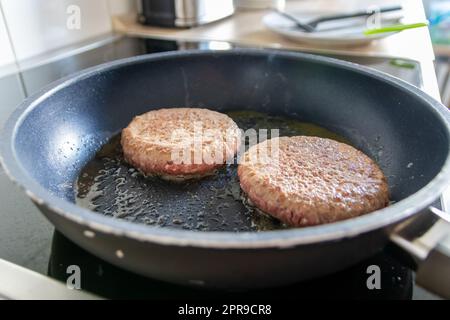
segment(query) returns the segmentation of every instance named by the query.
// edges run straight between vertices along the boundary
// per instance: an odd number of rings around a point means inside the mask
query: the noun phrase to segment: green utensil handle
[[[389,32],[395,32],[410,29],[429,26],[427,22],[422,22],[418,23],[406,24],[393,25],[380,28],[373,29],[369,29],[364,31],[364,35],[371,35]]]

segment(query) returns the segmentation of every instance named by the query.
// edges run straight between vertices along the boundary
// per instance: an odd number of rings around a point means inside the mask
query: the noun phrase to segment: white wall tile
[[[5,19],[10,31],[14,48],[18,59],[21,60],[55,49],[94,37],[112,30],[107,0],[18,0],[0,0],[5,14]],[[69,30],[67,27],[67,20],[69,16],[67,9],[69,5],[78,5],[81,11],[81,28],[78,30]]]
[[[140,1],[138,0],[108,0],[109,2],[110,11],[111,15],[119,15],[131,13],[137,13],[137,1]]]
[[[14,58],[11,46],[8,38],[5,24],[3,20],[3,17],[0,13],[0,67],[14,62]]]
[[[13,111],[16,107],[25,97],[19,77],[17,74],[8,75],[0,77],[0,114],[0,129],[2,128],[9,116]]]

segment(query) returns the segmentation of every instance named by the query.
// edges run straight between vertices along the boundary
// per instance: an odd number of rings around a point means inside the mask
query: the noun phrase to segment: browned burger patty
[[[235,122],[225,114],[206,109],[192,108],[171,108],[151,111],[135,117],[129,125],[122,131],[121,142],[125,159],[129,163],[147,175],[157,175],[169,180],[179,181],[206,176],[214,173],[215,169],[223,164],[229,159],[234,157],[240,145],[240,132]],[[210,129],[215,129],[214,134],[208,133]],[[181,157],[174,159],[173,154],[177,154]]]
[[[278,162],[275,158],[265,163],[255,163],[249,161],[250,154],[258,151],[265,146],[265,142],[261,143],[250,148],[244,156],[244,161],[239,165],[238,172],[241,187],[251,202],[261,210],[289,225],[298,227],[322,224],[341,220],[361,215],[387,206],[389,202],[388,187],[386,179],[383,173],[374,161],[360,151],[346,144],[323,138],[302,136],[276,138],[279,145]],[[274,143],[274,138],[267,143]]]

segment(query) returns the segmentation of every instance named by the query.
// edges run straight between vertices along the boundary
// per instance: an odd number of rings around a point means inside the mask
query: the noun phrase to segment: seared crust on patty
[[[268,144],[277,142],[279,146],[278,159],[264,163],[250,162],[250,156],[265,146],[266,141],[252,147],[245,153],[243,162],[239,165],[238,172],[241,187],[253,204],[261,210],[289,225],[300,227],[328,223],[358,216],[387,206],[389,202],[388,186],[387,181],[383,173],[374,161],[360,151],[346,144],[318,137],[297,136],[270,139]]]
[[[135,117],[127,127],[122,131],[121,142],[125,160],[146,175],[158,175],[169,180],[177,181],[202,177],[214,173],[215,169],[224,164],[227,160],[234,157],[240,145],[240,132],[235,122],[225,114],[206,109],[194,108],[171,108],[151,111]],[[181,162],[172,156],[181,150],[187,158]],[[216,135],[207,134],[207,130],[215,130]]]

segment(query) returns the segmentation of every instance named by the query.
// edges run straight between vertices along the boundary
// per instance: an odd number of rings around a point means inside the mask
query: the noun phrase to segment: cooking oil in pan
[[[246,201],[241,191],[237,174],[237,165],[228,165],[217,171],[216,175],[199,180],[180,183],[171,183],[155,177],[146,177],[124,161],[120,141],[120,133],[113,137],[97,152],[95,156],[82,170],[76,182],[76,203],[81,206],[104,215],[148,225],[200,231],[262,231],[288,228],[276,220],[259,212]],[[344,142],[345,139],[326,129],[312,124],[282,117],[247,111],[228,112],[241,129],[279,129],[280,136],[311,135],[329,138]]]

